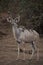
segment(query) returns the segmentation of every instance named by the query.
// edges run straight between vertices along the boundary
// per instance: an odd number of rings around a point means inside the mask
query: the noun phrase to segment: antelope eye
[[[10,18],[9,19],[10,21]]]

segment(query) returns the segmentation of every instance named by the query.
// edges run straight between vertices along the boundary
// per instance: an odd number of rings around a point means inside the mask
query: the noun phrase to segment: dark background
[[[1,26],[5,27],[5,25],[8,26],[10,25],[8,23],[7,25],[6,18],[7,17],[9,12],[10,12],[10,14],[14,19],[18,13],[19,15],[20,13],[21,19],[19,24],[18,22],[19,26],[22,25],[23,25],[28,29],[33,28],[34,29],[41,34],[43,34],[43,0],[0,0],[0,26]],[[0,30],[0,32],[4,33],[3,32],[3,31]],[[2,27],[0,27],[1,30]],[[5,29],[5,28],[4,27],[4,29]],[[0,34],[1,34],[2,33],[0,33]]]

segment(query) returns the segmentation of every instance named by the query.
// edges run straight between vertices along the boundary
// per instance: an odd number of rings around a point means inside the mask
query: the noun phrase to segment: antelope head
[[[8,16],[7,21],[13,24],[14,23],[18,23],[20,20],[20,15],[19,15],[15,18],[9,17]]]

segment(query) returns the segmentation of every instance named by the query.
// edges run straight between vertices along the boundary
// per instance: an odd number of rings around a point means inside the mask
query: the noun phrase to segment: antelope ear
[[[15,22],[18,23],[20,20],[20,15],[19,15],[15,18]]]
[[[11,23],[11,17],[10,17],[6,19],[8,20],[7,21]]]

